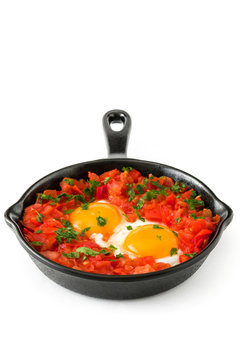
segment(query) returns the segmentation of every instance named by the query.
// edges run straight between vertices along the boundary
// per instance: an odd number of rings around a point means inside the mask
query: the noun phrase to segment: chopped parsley
[[[103,248],[98,252],[103,254],[105,255],[107,255],[111,254],[111,252],[105,248]]]
[[[177,224],[182,220],[180,219],[182,218],[178,217],[176,218],[175,219],[175,223]]]
[[[96,218],[97,220],[98,225],[102,227],[106,225],[107,221],[107,219],[100,216],[99,216]]]
[[[38,234],[42,233],[42,230],[36,230],[37,235]]]
[[[77,240],[78,232],[74,230],[72,224],[64,219],[62,219],[62,223],[64,227],[65,228],[60,228],[54,232],[56,234],[55,238],[58,244],[62,243],[63,240],[62,239],[66,240],[67,243],[70,243],[72,239],[73,240]]]
[[[123,254],[120,253],[116,255],[117,260],[118,259],[122,257],[124,257]]]
[[[90,200],[91,202],[94,198],[95,193],[96,189],[96,187],[100,186],[100,182],[95,180],[90,180],[87,182],[91,185],[90,186],[85,188],[84,190],[83,188],[83,191],[86,196],[90,196]]]
[[[70,185],[71,186],[73,186],[73,180],[71,179],[64,179],[64,182]]]
[[[164,229],[164,227],[158,226],[160,225],[153,224],[153,229]]]
[[[204,217],[200,216],[198,216],[194,213],[190,214],[191,217],[196,220],[197,219],[204,219]]]
[[[197,207],[206,205],[203,203],[205,202],[201,200],[191,199],[187,199],[183,201],[189,205],[189,209],[192,210],[193,210]]]
[[[81,253],[87,256],[94,256],[99,254],[99,252],[93,250],[87,247],[80,247],[76,249],[76,252]]]
[[[80,234],[81,237],[84,237],[86,232],[90,230],[91,227],[87,227],[83,229],[82,230]]]
[[[136,206],[139,210],[140,209],[143,207],[144,203],[144,198],[142,198],[144,197],[140,198]]]
[[[144,186],[141,184],[137,184],[136,187],[137,192],[140,194],[144,194]]]
[[[178,233],[172,230],[173,234],[177,237],[178,237]]]
[[[114,245],[111,244],[109,247],[110,249],[114,251],[114,250],[118,250],[117,249]]]
[[[162,185],[157,181],[151,181],[152,184],[160,189],[164,190],[166,188]]]
[[[132,184],[128,184],[127,186],[127,190],[126,191],[128,196],[129,196],[128,200],[129,202],[133,200],[135,196],[135,192]]]
[[[122,170],[123,172],[126,171],[128,172],[133,170],[133,168],[131,167],[123,167]]]
[[[72,213],[75,209],[68,209],[63,211],[64,214],[68,214]]]
[[[125,213],[122,213],[122,215],[126,218],[129,223],[130,221],[128,217]]]
[[[43,220],[42,220],[44,216],[45,215],[40,214],[39,212],[35,210],[37,214],[37,220],[39,223],[43,223]]]
[[[106,185],[109,181],[111,178],[110,177],[106,177],[104,180],[104,184]]]
[[[35,246],[39,246],[43,245],[43,243],[39,241],[33,241],[31,244]]]
[[[171,248],[170,255],[171,256],[178,254],[177,253],[177,248]]]
[[[189,199],[194,199],[197,195],[197,193],[193,190],[192,189]]]
[[[131,225],[127,226],[126,225],[127,230],[132,230],[133,229]]]
[[[137,207],[138,206],[133,206],[134,210],[135,209],[137,216],[139,219],[140,220],[143,222],[145,222],[145,219],[142,217],[141,216],[139,213],[139,211]]]
[[[179,182],[176,182],[171,188],[172,191],[175,192],[180,192],[181,188],[180,187]]]
[[[62,252],[62,255],[68,258],[79,258],[80,256],[79,252],[75,252],[65,253]]]
[[[155,236],[160,240],[162,240],[162,236],[158,235]]]
[[[196,254],[197,256],[197,252],[192,253],[186,254],[187,253],[183,254],[188,257],[193,258]]]
[[[38,199],[39,203],[42,203],[42,199],[43,200],[51,201],[50,205],[55,205],[60,202],[61,198],[64,197],[66,198],[65,202],[67,202],[73,199],[78,200],[76,201],[86,202],[83,196],[84,195],[76,195],[68,194],[64,193],[60,194],[55,198],[50,194],[47,195],[47,194],[40,193]]]
[[[87,258],[86,256],[94,256],[99,254],[99,252],[93,250],[87,247],[78,247],[75,252],[66,253],[62,253],[62,255],[68,258],[78,258],[80,257],[80,253],[84,254],[85,256],[83,256],[82,261],[86,260]]]
[[[144,187],[147,188],[149,183],[149,179],[145,178],[143,180]]]
[[[88,210],[88,203],[82,203],[81,206],[82,210]]]

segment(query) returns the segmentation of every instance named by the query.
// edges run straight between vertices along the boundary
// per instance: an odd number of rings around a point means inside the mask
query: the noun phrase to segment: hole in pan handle
[[[108,112],[103,116],[103,125],[104,131],[106,138],[108,150],[108,154],[110,158],[116,158],[118,157],[123,158],[127,156],[127,148],[128,140],[131,128],[131,119],[128,113],[122,110],[112,110]],[[121,126],[121,130],[117,131],[113,129],[115,125]]]

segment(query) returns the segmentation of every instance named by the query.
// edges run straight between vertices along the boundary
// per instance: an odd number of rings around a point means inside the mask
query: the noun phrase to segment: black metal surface
[[[7,223],[14,231],[21,244],[28,253],[34,262],[44,274],[57,283],[67,288],[77,292],[91,296],[112,299],[126,299],[142,297],[156,294],[169,289],[179,284],[184,281],[194,273],[202,264],[206,258],[216,245],[221,237],[223,231],[231,221],[233,214],[231,208],[217,198],[211,190],[206,185],[196,178],[185,172],[167,165],[158,163],[134,159],[124,158],[114,158],[112,159],[104,159],[77,164],[56,171],[48,175],[41,179],[29,188],[23,195],[20,200],[8,209],[5,214],[5,218]],[[63,177],[86,178],[89,170],[98,174],[116,168],[120,169],[124,166],[131,166],[142,172],[145,176],[151,173],[156,176],[160,176],[165,175],[171,177],[176,181],[182,181],[197,191],[208,206],[215,213],[220,215],[221,221],[216,231],[213,235],[210,242],[204,250],[196,256],[183,263],[167,269],[150,273],[135,275],[103,275],[83,272],[66,267],[56,263],[44,257],[29,245],[25,239],[22,232],[23,228],[21,221],[25,207],[35,202],[36,194],[46,189],[55,189],[59,188],[59,183]],[[115,155],[117,148],[114,144],[116,137],[112,137],[111,133],[106,131],[106,127],[111,125],[105,123],[107,114],[116,113],[124,114],[130,120],[124,125],[128,124],[127,131],[122,133],[122,139],[124,146],[120,148],[122,154],[125,153],[128,135],[130,130],[131,122],[129,115],[122,111],[115,110],[107,113],[102,120],[105,124],[104,128],[109,141],[110,153]],[[119,141],[117,137],[117,145]]]

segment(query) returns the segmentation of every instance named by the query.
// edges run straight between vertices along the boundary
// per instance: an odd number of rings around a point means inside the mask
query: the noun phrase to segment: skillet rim
[[[149,278],[162,277],[169,276],[174,273],[183,271],[198,262],[205,257],[207,257],[217,244],[220,238],[222,233],[232,220],[233,216],[233,211],[227,204],[220,200],[208,186],[196,177],[180,169],[164,164],[152,161],[130,158],[106,158],[83,162],[61,168],[50,173],[41,178],[31,185],[23,194],[18,201],[8,208],[4,214],[6,222],[15,233],[22,246],[29,254],[45,265],[57,271],[70,275],[91,280],[106,281],[125,281],[129,282],[141,280]],[[28,243],[23,234],[17,221],[21,221],[22,210],[20,216],[17,207],[24,209],[24,202],[28,195],[32,194],[37,185],[51,176],[52,177],[62,171],[66,171],[74,167],[88,165],[97,164],[102,162],[124,162],[128,163],[132,162],[139,163],[146,163],[153,166],[159,166],[167,168],[178,174],[187,176],[200,185],[212,199],[217,204],[220,206],[222,212],[226,214],[225,218],[221,219],[216,231],[209,243],[200,253],[187,261],[166,269],[156,271],[148,273],[125,275],[111,275],[86,272],[70,268],[53,261],[43,256]]]

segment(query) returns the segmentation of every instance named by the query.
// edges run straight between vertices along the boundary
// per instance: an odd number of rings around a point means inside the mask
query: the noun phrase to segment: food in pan
[[[25,210],[23,219],[24,233],[25,237],[30,244],[45,257],[65,266],[78,270],[95,273],[115,275],[125,275],[146,273],[165,269],[188,260],[195,256],[206,247],[220,220],[219,216],[206,208],[204,202],[195,190],[183,183],[164,176],[157,177],[150,174],[146,177],[130,166],[121,170],[114,169],[99,175],[89,172],[89,180],[65,178],[60,182],[60,190],[46,190],[38,195],[35,204],[28,206]]]

